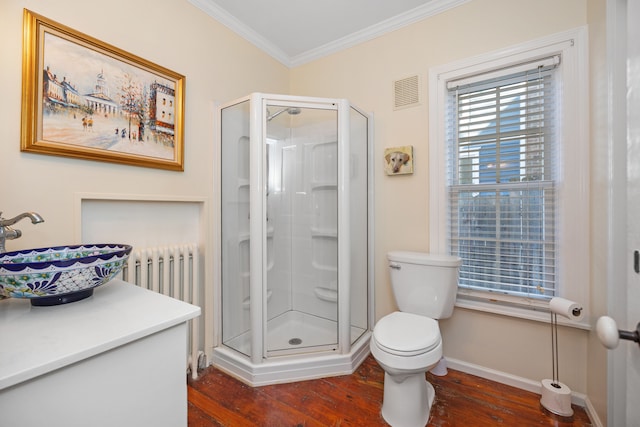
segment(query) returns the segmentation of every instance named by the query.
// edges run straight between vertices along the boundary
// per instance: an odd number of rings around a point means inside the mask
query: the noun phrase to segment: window
[[[448,81],[447,148],[447,196],[449,217],[448,230],[449,251],[464,259],[460,271],[460,286],[472,289],[495,290],[514,295],[552,297],[555,292],[555,174],[557,157],[553,152],[558,143],[555,133],[555,124],[558,119],[555,106],[557,91],[555,68],[559,61],[559,56],[524,65],[529,69],[520,73],[506,68],[503,76],[488,78],[482,74],[475,77],[474,81]]]
[[[456,254],[464,260],[460,270],[458,305],[538,319],[549,298],[560,296],[577,300],[588,307],[588,185],[588,143],[585,114],[587,110],[585,37],[582,29],[433,69],[430,73],[430,190],[430,251]]]

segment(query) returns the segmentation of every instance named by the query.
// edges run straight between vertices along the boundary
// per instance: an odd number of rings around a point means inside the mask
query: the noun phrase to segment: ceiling
[[[292,67],[308,62],[373,38],[457,6],[471,0],[190,0],[188,1],[254,44],[287,66]]]

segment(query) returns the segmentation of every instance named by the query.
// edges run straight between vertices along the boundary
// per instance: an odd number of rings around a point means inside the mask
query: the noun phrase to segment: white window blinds
[[[476,290],[485,290],[521,296],[553,297],[556,287],[556,198],[557,144],[556,73],[559,57],[555,56],[537,61],[462,79],[448,83],[447,140],[448,154],[447,191],[449,215],[448,236],[450,251],[464,259],[460,271],[460,286]]]

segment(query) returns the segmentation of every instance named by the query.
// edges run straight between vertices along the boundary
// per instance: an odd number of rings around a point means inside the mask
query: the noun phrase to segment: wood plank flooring
[[[388,426],[379,414],[382,401],[384,372],[370,355],[354,374],[293,383],[252,388],[212,367],[205,369],[197,381],[188,381],[188,427],[245,427],[267,427]],[[432,408],[428,426],[448,427],[459,426],[515,426],[519,427],[538,426],[571,427],[592,425],[583,408],[574,406],[574,415],[570,418],[556,416],[542,408],[539,402],[539,395],[450,369],[448,375],[440,377],[428,373],[427,378],[436,388],[436,399]]]

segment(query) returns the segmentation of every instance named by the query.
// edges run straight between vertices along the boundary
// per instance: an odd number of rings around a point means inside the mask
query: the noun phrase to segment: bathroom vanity
[[[174,427],[187,425],[187,388],[186,381],[188,321],[200,315],[200,308],[135,286],[117,279],[95,289],[93,297],[69,304],[47,307],[32,307],[27,299],[0,299],[0,425],[25,427],[134,426]]]

